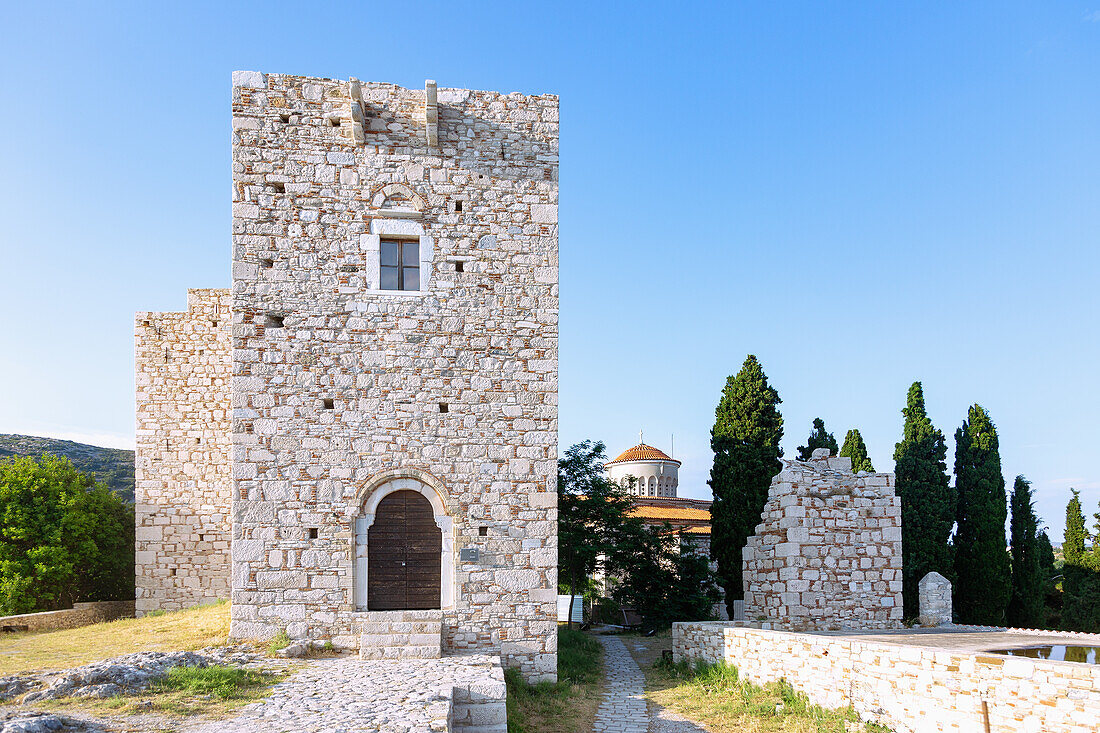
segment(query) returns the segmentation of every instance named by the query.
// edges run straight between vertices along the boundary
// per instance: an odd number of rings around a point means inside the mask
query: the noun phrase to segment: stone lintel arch
[[[386,203],[391,198],[401,202],[399,207],[407,201],[407,205],[420,212],[424,211],[426,207],[426,200],[409,186],[401,183],[391,183],[383,186],[374,193],[372,199],[372,206],[376,209],[387,208]]]
[[[376,510],[380,502],[388,495],[397,491],[409,490],[418,492],[428,500],[432,507],[433,517],[442,534],[440,605],[443,610],[455,608],[455,551],[454,524],[446,492],[441,481],[426,470],[407,467],[381,471],[370,478],[357,490],[353,507],[354,567],[353,595],[356,610],[367,610],[367,582],[369,570],[368,543],[368,531],[374,523]]]

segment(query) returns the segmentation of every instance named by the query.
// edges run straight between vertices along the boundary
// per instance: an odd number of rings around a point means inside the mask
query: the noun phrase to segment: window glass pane
[[[403,270],[403,290],[420,290],[419,279],[419,267],[404,267]]]
[[[402,266],[417,266],[419,262],[419,258],[418,254],[419,246],[418,242],[405,242],[401,244],[403,249],[402,256]]]
[[[398,289],[398,267],[388,267],[384,266],[380,268],[381,283],[379,288],[384,289],[390,289],[394,290]]]
[[[391,241],[381,241],[381,256],[380,263],[384,266],[398,266],[398,249],[399,243]]]

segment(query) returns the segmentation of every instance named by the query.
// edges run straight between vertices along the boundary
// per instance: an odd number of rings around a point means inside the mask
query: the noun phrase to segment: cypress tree
[[[797,447],[799,460],[806,461],[810,459],[814,450],[820,448],[828,448],[830,451],[830,456],[837,456],[838,444],[833,434],[826,432],[823,419],[816,417],[813,421],[813,427],[808,439],[807,445]]]
[[[946,445],[943,433],[934,427],[926,412],[921,382],[914,382],[908,390],[907,405],[902,411],[904,417],[903,438],[895,447],[896,494],[901,498],[903,543],[903,597],[905,618],[911,619],[919,616],[918,597],[918,583],[928,573],[934,571],[948,578],[954,578],[950,535],[955,519],[955,495],[946,472]]]
[[[855,472],[863,471],[874,472],[874,468],[868,454],[866,446],[862,437],[858,429],[852,429],[847,432],[844,443],[839,452],[839,456],[844,457],[848,457],[852,459],[852,470]]]
[[[958,498],[957,529],[954,542],[956,582],[954,586],[955,608],[961,624],[1002,625],[1011,592],[1011,571],[1005,536],[1007,501],[999,451],[999,443],[995,427],[985,409],[975,403],[969,410],[967,419],[956,432],[955,478]]]
[[[1066,507],[1066,522],[1063,549],[1064,560],[1066,565],[1079,566],[1085,566],[1085,549],[1087,537],[1087,533],[1078,490],[1071,488],[1072,496]]]
[[[1041,566],[1040,550],[1038,534],[1038,520],[1035,514],[1030,483],[1021,475],[1016,477],[1011,497],[1011,516],[1010,527],[1012,583],[1012,591],[1007,612],[1007,620],[1010,625],[1022,628],[1038,628],[1043,624],[1045,589],[1045,580]]]
[[[717,563],[719,581],[725,590],[727,607],[732,618],[734,601],[743,598],[742,566],[742,550],[759,522],[767,499],[771,478],[781,470],[779,443],[783,433],[782,417],[778,409],[781,399],[769,384],[762,368],[755,356],[749,354],[738,374],[728,378],[716,410],[711,442],[714,458],[709,484],[713,492],[711,557]]]

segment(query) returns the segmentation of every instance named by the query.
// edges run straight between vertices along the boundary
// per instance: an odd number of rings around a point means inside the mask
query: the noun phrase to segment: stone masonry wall
[[[506,666],[520,668],[529,679],[552,679],[556,669],[557,193],[558,98],[451,89],[412,90],[390,85],[236,71],[233,89],[233,446],[234,480],[233,636],[264,637],[284,628],[293,636],[328,637],[352,647],[365,612],[355,604],[354,525],[380,478],[414,474],[437,487],[454,528],[454,602],[443,610],[444,648],[500,652]],[[378,289],[378,244],[380,236],[402,236],[420,242],[420,291],[398,292]]]
[[[74,603],[73,608],[0,617],[0,630],[9,630],[35,632],[40,631],[77,628],[89,625],[134,616],[135,606],[134,601],[97,601],[91,602]]]
[[[136,611],[139,616],[153,610],[175,610],[230,596],[231,483],[230,460],[231,299],[228,290],[188,290],[188,311],[175,313],[137,313],[135,327],[136,410],[135,495],[136,531]]]
[[[990,731],[994,733],[1066,733],[1093,730],[1100,717],[1100,666],[957,651],[821,635],[743,628],[717,622],[673,624],[674,660],[700,659],[713,663],[723,661],[737,667],[741,677],[761,685],[784,678],[816,704],[831,708],[853,707],[863,719],[875,721],[899,733]],[[1082,638],[1081,644],[1100,644],[1100,637]]]
[[[743,551],[746,621],[767,620],[775,627],[795,630],[898,627],[902,622],[902,559],[900,501],[893,489],[892,473],[851,473],[851,458],[830,458],[825,455],[807,462],[784,461],[784,470],[773,479],[761,523]]]

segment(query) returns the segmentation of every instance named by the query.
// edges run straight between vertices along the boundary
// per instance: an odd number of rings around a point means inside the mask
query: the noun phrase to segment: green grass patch
[[[273,654],[287,647],[293,642],[285,630],[280,630],[270,641],[268,645],[268,651]]]
[[[592,730],[599,699],[598,690],[602,666],[601,662],[602,646],[592,637],[578,630],[558,629],[558,681],[530,684],[524,681],[518,670],[506,670],[505,677],[508,689],[508,733],[588,733]]]
[[[209,695],[224,700],[246,699],[255,688],[266,686],[271,683],[271,676],[257,671],[218,665],[204,667],[175,667],[169,670],[168,675],[154,684],[155,692],[180,692],[196,695]]]
[[[811,733],[846,733],[846,723],[859,723],[859,718],[853,709],[830,710],[810,703],[809,698],[784,679],[762,686],[740,678],[737,667],[724,663],[711,664],[701,661],[672,663],[661,659],[654,665],[666,681],[654,695],[655,701],[694,720],[705,723],[717,733],[731,733],[742,730]],[[874,724],[864,724],[868,733],[888,733],[888,729]]]

